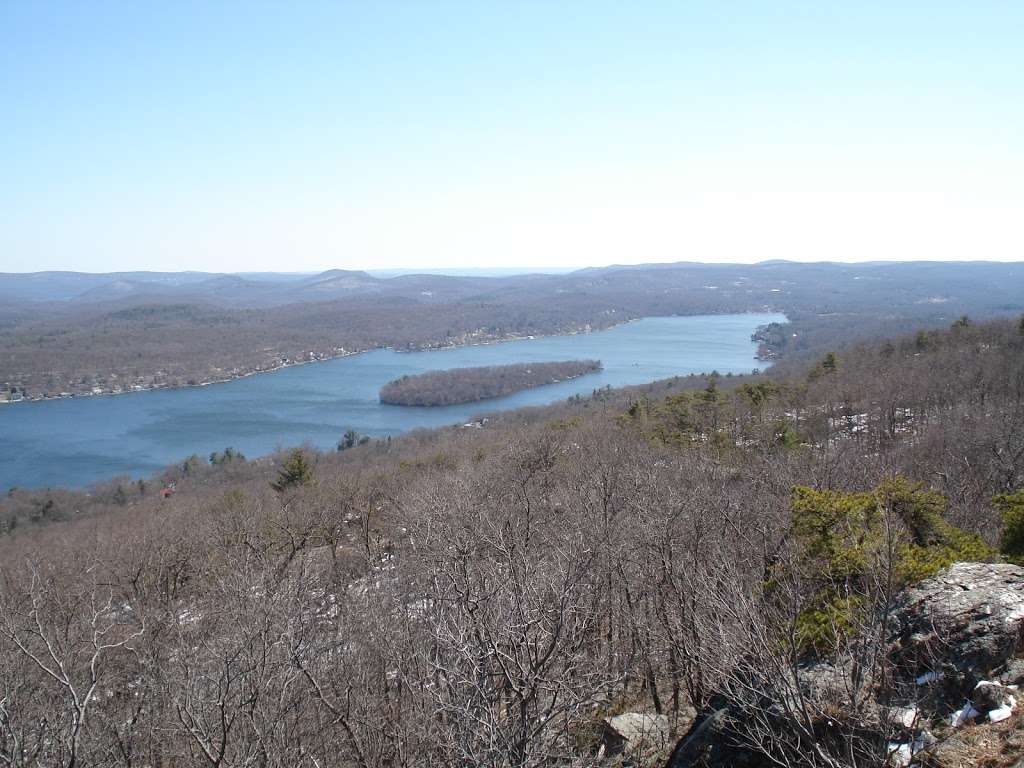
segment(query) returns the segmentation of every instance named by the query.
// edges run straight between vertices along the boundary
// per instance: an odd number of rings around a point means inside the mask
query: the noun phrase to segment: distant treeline
[[[601,370],[601,362],[597,360],[569,360],[556,362],[511,364],[502,366],[487,366],[434,371],[412,376],[406,376],[388,383],[380,391],[380,402],[387,404],[409,406],[446,406],[505,396],[522,390],[563,381]]]

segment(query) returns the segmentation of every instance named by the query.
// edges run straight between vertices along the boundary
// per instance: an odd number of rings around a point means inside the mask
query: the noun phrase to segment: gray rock
[[[989,682],[982,682],[974,689],[971,701],[972,705],[980,715],[984,715],[993,710],[1000,708],[1009,701],[1012,692],[1001,685]]]
[[[992,671],[1003,667],[1020,646],[1024,624],[1024,568],[1005,564],[957,563],[936,576],[906,591],[896,603],[894,615],[896,630],[889,649],[891,657],[904,678],[913,678],[929,672],[940,672],[950,697],[968,696],[977,682],[990,678]]]
[[[1024,568],[1004,564],[958,563],[901,594],[893,609],[894,631],[886,649],[894,665],[898,687],[908,698],[861,701],[859,712],[824,716],[813,723],[815,739],[830,749],[848,735],[868,749],[874,743],[884,748],[890,736],[902,731],[908,740],[925,748],[936,746],[927,728],[931,721],[942,722],[949,712],[977,694],[976,708],[986,713],[1003,704],[1006,690],[994,685],[976,687],[981,680],[996,680],[993,671],[1002,671],[1001,682],[1014,685],[1024,672],[1024,663],[1014,658],[1024,642]],[[702,711],[675,748],[666,768],[760,768],[773,763],[749,747],[752,717],[745,700],[761,708],[761,726],[788,728],[782,713],[786,708],[787,687],[749,682],[738,697],[723,689]],[[850,678],[849,670],[825,660],[803,666],[796,675],[801,697],[820,705],[843,700],[840,694]],[[908,725],[901,710],[914,702],[929,709]],[[815,706],[819,712],[828,712],[827,706]]]
[[[668,761],[667,768],[717,768],[727,766],[738,768],[759,768],[768,764],[766,760],[743,746],[735,730],[737,717],[742,715],[723,697],[717,697],[714,701],[700,713],[689,730],[677,744]]]
[[[669,744],[669,719],[665,715],[631,712],[604,719],[605,731],[602,739],[606,755],[622,754],[629,760],[646,764],[660,755],[663,756]]]
[[[1024,659],[1010,659],[1007,663],[1005,668],[1000,676],[1000,681],[1005,685],[1013,685],[1024,686]]]

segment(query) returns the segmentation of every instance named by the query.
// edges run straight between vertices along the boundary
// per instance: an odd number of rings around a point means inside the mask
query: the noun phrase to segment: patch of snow
[[[917,685],[925,685],[940,680],[944,676],[942,672],[929,671],[924,674],[917,677],[915,681]]]
[[[913,757],[911,743],[899,743],[891,742],[888,744],[889,758],[889,764],[898,768],[905,768],[910,765]]]
[[[950,717],[950,723],[953,728],[958,727],[966,723],[973,721],[980,713],[968,702],[960,709],[954,712]]]
[[[1016,698],[1010,695],[1007,701],[1002,707],[992,710],[988,714],[989,720],[993,723],[997,723],[1009,718],[1016,708]]]

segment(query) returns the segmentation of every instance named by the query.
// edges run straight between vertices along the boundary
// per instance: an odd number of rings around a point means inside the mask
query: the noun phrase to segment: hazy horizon
[[[993,1],[959,7],[915,2],[828,7],[795,3],[749,4],[740,11],[713,3],[496,3],[238,5],[197,3],[88,5],[54,2],[0,7],[1,126],[0,271],[256,271],[534,269],[673,262],[1024,260],[1024,80],[1024,6]]]
[[[256,270],[211,270],[189,269],[176,270],[150,269],[88,270],[64,269],[43,270],[19,269],[0,270],[0,274],[18,274],[75,273],[96,275],[137,273],[198,274],[223,274],[239,276],[261,276],[308,277],[332,271],[364,272],[376,277],[391,277],[413,274],[445,276],[507,276],[531,274],[560,275],[590,269],[605,269],[621,267],[652,267],[680,265],[721,266],[754,266],[771,263],[865,266],[906,263],[979,264],[1024,264],[1024,258],[1000,260],[980,259],[908,259],[845,261],[828,259],[810,260],[771,259],[744,262],[691,260],[597,264],[568,267],[521,266],[467,267],[441,267],[431,266],[400,268],[374,267],[347,267],[327,266],[322,269],[308,270],[288,270],[278,269]]]

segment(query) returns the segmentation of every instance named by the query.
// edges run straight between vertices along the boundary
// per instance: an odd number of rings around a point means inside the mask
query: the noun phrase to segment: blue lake
[[[60,486],[79,487],[119,475],[146,476],[193,453],[203,456],[231,445],[251,458],[305,442],[324,448],[333,447],[348,428],[375,437],[466,421],[480,413],[546,404],[608,385],[615,387],[699,372],[746,373],[759,366],[750,336],[757,326],[786,319],[775,313],[647,318],[605,331],[404,354],[384,349],[204,387],[0,405],[0,488]],[[570,381],[520,392],[504,398],[444,408],[414,408],[379,404],[377,391],[385,383],[403,375],[448,368],[581,358],[600,359],[605,370]]]

